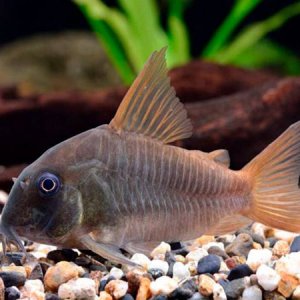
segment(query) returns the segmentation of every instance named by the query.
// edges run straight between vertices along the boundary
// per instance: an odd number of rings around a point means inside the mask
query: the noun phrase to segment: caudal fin
[[[280,136],[261,153],[256,157],[247,165],[242,169],[253,179],[253,189],[251,197],[251,203],[249,209],[246,213],[247,217],[273,227],[296,232],[300,232],[300,121],[291,126]]]

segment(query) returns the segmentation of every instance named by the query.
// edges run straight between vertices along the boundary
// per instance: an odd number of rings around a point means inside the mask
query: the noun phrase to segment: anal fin
[[[237,214],[238,215],[230,215],[224,218],[218,223],[204,234],[213,235],[221,235],[235,232],[236,231],[241,228],[245,227],[250,224],[254,221],[250,219],[241,215]]]
[[[138,265],[134,263],[121,253],[121,252],[118,247],[112,245],[100,243],[93,240],[89,235],[84,235],[80,240],[83,245],[88,249],[94,252],[102,257],[115,263],[117,263],[132,266],[136,266]]]

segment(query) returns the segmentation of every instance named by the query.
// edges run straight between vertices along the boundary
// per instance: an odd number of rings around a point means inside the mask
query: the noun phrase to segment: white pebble
[[[4,191],[0,190],[0,202],[2,205],[6,204],[8,198],[8,194]]]
[[[160,277],[150,284],[150,290],[153,296],[154,295],[159,295],[157,294],[167,295],[171,293],[173,291],[178,287],[178,283],[173,279],[167,276],[163,276],[161,277]]]
[[[159,260],[154,260],[150,261],[150,262],[148,266],[148,270],[154,269],[158,269],[162,271],[164,273],[162,274],[167,274],[169,268],[169,264],[165,261]]]
[[[256,285],[252,285],[254,286],[247,287],[243,292],[242,296],[242,300],[262,300],[262,292],[260,288]]]
[[[26,280],[24,287],[25,290],[29,293],[33,291],[37,291],[44,292],[44,286],[42,281],[38,279],[34,280]]]
[[[223,288],[220,284],[216,283],[213,287],[213,299],[216,300],[226,300],[227,298],[227,297]]]
[[[231,234],[227,234],[219,236],[219,238],[223,239],[225,243],[231,243],[235,240],[236,236],[237,235]]]
[[[275,270],[279,273],[284,272],[291,275],[295,276],[299,276],[300,274],[300,252],[294,252],[287,255],[281,257],[276,263],[276,265]]]
[[[80,278],[76,279],[73,279],[59,286],[58,293],[59,298],[63,299],[74,300],[94,300],[96,296],[95,284],[94,280],[87,278]]]
[[[279,240],[283,240],[288,242],[289,244],[298,234],[296,233],[283,230],[275,229],[274,230],[274,237],[278,239]]]
[[[111,280],[105,287],[105,291],[109,293],[114,299],[120,299],[120,298],[124,297],[127,292],[128,288],[128,282],[126,282],[122,280]]]
[[[263,237],[264,238],[266,238],[265,233],[269,227],[268,227],[263,224],[255,222],[252,226],[251,229],[254,233],[259,235]]]
[[[109,275],[112,276],[116,279],[121,279],[124,274],[124,273],[121,269],[114,267],[110,270]]]
[[[154,248],[150,255],[151,255],[152,258],[164,257],[166,253],[166,252],[170,252],[171,251],[171,247],[170,244],[163,242],[162,242],[155,248]]]
[[[300,298],[300,286],[299,284],[293,292],[292,300],[299,300]]]
[[[190,276],[190,274],[188,266],[183,264],[184,263],[179,262],[175,262],[175,264],[173,266],[173,279],[174,279],[178,282],[182,281],[183,280],[188,279]]]
[[[221,261],[219,272],[226,272],[230,271],[228,267],[224,261]]]
[[[207,251],[210,247],[217,247],[224,251],[225,250],[224,248],[224,244],[220,242],[210,242],[202,246],[202,250],[203,249]]]
[[[260,265],[257,270],[256,274],[258,281],[258,283],[262,286],[264,290],[268,291],[272,291],[276,289],[278,286],[279,282],[281,278],[279,274],[273,269],[265,265]]]
[[[140,265],[147,270],[148,268],[149,262],[150,264],[150,260],[146,255],[139,253],[135,253],[131,258],[130,260],[135,263],[139,265]]]
[[[203,257],[208,255],[208,253],[205,249],[201,248],[198,248],[198,249],[190,251],[186,256],[187,261],[193,261],[198,262],[202,257],[203,259]]]
[[[271,262],[272,254],[272,252],[268,249],[252,249],[250,251],[246,262],[253,271],[256,271],[259,266],[263,264],[267,264]]]

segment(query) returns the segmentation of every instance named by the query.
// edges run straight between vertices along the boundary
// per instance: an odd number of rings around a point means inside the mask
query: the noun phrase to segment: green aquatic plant
[[[131,83],[137,73],[142,67],[149,54],[154,51],[168,45],[167,60],[170,68],[188,62],[191,57],[188,31],[184,19],[184,12],[191,0],[166,0],[167,6],[166,26],[162,26],[158,0],[117,0],[118,8],[108,6],[101,0],[73,0],[85,16],[91,27],[101,42],[108,56],[119,73],[125,84]],[[300,2],[297,1],[285,7],[273,15],[261,21],[245,26],[238,30],[244,20],[263,0],[235,0],[231,10],[204,48],[201,56],[212,61],[223,63],[229,63],[252,68],[268,66],[275,66],[290,74],[300,74],[300,61],[293,52],[278,45],[267,38],[268,34],[284,25],[288,20],[300,14]]]
[[[169,46],[167,57],[169,66],[186,63],[190,59],[189,52],[189,41],[186,27],[182,17],[187,3],[187,1],[177,0],[170,0],[169,3],[167,30],[164,30],[160,23],[160,13],[157,4],[155,0],[118,0],[119,9],[109,7],[100,0],[74,0],[85,16],[91,27],[101,42],[111,60],[125,83],[131,83],[137,73],[142,67],[150,53],[167,45]]]

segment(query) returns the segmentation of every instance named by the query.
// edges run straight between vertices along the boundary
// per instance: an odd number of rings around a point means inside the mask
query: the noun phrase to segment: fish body
[[[228,153],[224,150],[218,150],[211,153],[184,149],[167,144],[178,139],[188,137],[191,133],[191,125],[182,105],[176,97],[167,77],[164,59],[164,49],[152,55],[145,67],[125,97],[111,123],[92,129],[67,140],[51,148],[21,173],[14,185],[2,215],[0,227],[7,240],[22,246],[18,235],[37,241],[66,247],[87,248],[115,262],[130,264],[129,260],[119,252],[119,247],[131,252],[137,251],[148,253],[150,248],[161,241],[178,241],[194,239],[204,233],[220,234],[236,230],[241,226],[255,220],[261,221],[272,226],[300,231],[300,224],[296,213],[300,207],[300,191],[298,186],[300,161],[300,123],[296,123],[243,169],[239,171],[230,170]]]

